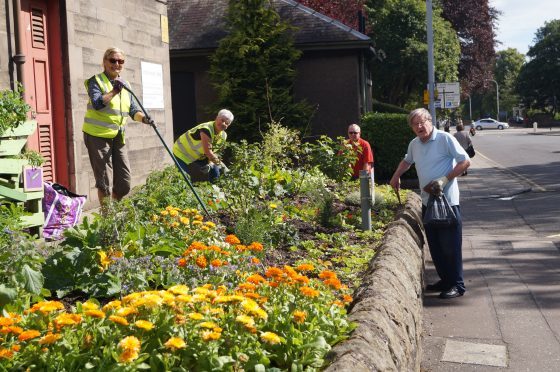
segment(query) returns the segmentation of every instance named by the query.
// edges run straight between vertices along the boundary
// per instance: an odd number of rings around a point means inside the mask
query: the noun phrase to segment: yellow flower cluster
[[[160,223],[170,229],[176,229],[180,227],[185,227],[189,229],[195,228],[204,231],[209,231],[216,228],[216,224],[210,221],[204,222],[204,217],[200,215],[198,210],[194,209],[182,209],[172,206],[168,206],[157,214],[151,215],[151,221],[154,223]]]

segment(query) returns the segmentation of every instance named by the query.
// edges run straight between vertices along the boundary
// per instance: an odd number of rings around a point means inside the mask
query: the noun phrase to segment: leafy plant
[[[305,155],[305,162],[310,166],[319,168],[321,172],[330,178],[336,181],[341,181],[348,180],[352,174],[352,166],[356,160],[356,156],[350,144],[347,144],[343,137],[338,137],[336,141],[327,136],[321,136],[319,140],[315,143],[306,143],[303,150]]]
[[[29,165],[34,167],[38,167],[42,165],[43,164],[45,160],[41,154],[33,150],[26,150],[26,151],[22,153],[20,157],[24,159],[27,159]]]
[[[30,110],[30,106],[25,101],[23,97],[23,87],[19,82],[14,90],[4,90],[0,91],[0,135],[10,129],[15,129],[27,119],[27,114]]]

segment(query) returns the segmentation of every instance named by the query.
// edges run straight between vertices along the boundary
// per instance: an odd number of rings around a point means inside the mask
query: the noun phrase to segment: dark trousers
[[[220,170],[218,166],[212,163],[211,163],[209,168],[207,172],[201,171],[205,166],[209,164],[208,160],[204,159],[195,161],[189,164],[187,164],[179,158],[176,158],[179,165],[191,178],[192,182],[209,181],[213,183],[219,178],[220,174]]]
[[[443,283],[445,288],[449,288],[456,286],[461,293],[465,292],[465,288],[463,276],[462,253],[462,220],[459,206],[452,206],[458,221],[457,225],[452,227],[432,227],[425,225],[425,229],[431,256],[435,267],[438,274]],[[422,207],[422,215],[425,214],[426,206]]]

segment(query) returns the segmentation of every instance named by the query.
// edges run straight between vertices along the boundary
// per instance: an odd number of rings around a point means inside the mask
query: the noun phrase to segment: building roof
[[[211,50],[216,48],[220,39],[227,35],[225,28],[228,0],[168,0],[168,11],[170,35],[170,51],[177,51]],[[292,0],[270,0],[281,17],[297,28],[295,35],[295,44],[302,49],[323,48],[370,48],[372,42],[370,38],[354,29]]]

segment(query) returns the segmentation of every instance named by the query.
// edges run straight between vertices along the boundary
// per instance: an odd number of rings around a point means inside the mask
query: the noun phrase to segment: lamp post
[[[472,123],[472,113],[471,98],[470,94],[467,94],[467,95],[469,99],[469,118]]]
[[[429,103],[429,110],[431,114],[432,118],[432,123],[435,128],[437,121],[436,116],[434,91],[435,85],[434,51],[433,30],[432,4],[432,0],[426,0],[426,15],[427,35],[428,57],[428,81]]]
[[[499,121],[499,87],[498,82],[492,79],[485,79],[485,80],[494,82],[496,85],[497,109],[497,113],[496,120]]]

